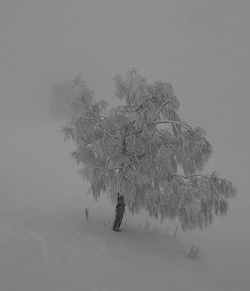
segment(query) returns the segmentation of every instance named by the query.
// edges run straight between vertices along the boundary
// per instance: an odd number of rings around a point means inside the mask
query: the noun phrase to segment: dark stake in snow
[[[101,193],[107,193],[110,197],[112,202],[116,204],[117,192],[122,198],[122,203],[118,202],[116,209],[116,218],[113,226],[114,230],[119,230],[123,215],[125,204],[130,212],[135,213],[142,209],[146,210],[153,217],[160,217],[162,221],[166,218],[174,219],[178,218],[183,230],[192,229],[196,227],[203,228],[212,223],[215,215],[225,215],[228,208],[228,199],[236,195],[236,191],[231,182],[215,173],[203,175],[202,171],[212,152],[212,148],[206,137],[205,131],[200,127],[194,128],[182,120],[177,112],[180,105],[171,84],[160,81],[149,83],[135,69],[128,71],[125,79],[118,74],[115,78],[115,96],[123,101],[123,105],[107,110],[107,103],[103,101],[94,102],[94,94],[79,76],[73,80],[71,90],[71,99],[72,117],[63,130],[66,138],[70,138],[74,141],[75,149],[72,155],[81,167],[80,173],[90,184],[90,190],[94,198],[98,199]]]

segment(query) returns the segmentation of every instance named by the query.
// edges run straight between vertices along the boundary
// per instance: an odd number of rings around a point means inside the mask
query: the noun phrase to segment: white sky
[[[100,97],[107,98],[112,102],[113,86],[113,76],[117,73],[124,74],[128,68],[135,67],[150,80],[159,80],[172,82],[177,96],[180,100],[184,119],[192,124],[203,126],[213,138],[217,138],[222,135],[227,138],[248,135],[249,112],[250,40],[249,34],[250,22],[250,0],[156,0],[152,1],[142,0],[67,0],[1,0],[0,7],[0,112],[1,116],[16,114],[23,117],[31,114],[35,115],[44,114],[48,108],[48,99],[51,94],[53,84],[72,77],[82,70],[83,76]],[[233,128],[235,136],[231,136]]]

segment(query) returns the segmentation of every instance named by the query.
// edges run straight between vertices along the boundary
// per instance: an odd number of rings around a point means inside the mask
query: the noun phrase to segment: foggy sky
[[[250,40],[249,34],[250,22],[250,1],[246,0],[156,0],[152,1],[140,0],[128,0],[124,1],[114,0],[42,0],[0,0],[0,36],[1,40],[0,59],[0,112],[1,118],[16,116],[23,118],[31,116],[45,117],[47,115],[52,88],[54,84],[71,78],[81,70],[84,78],[98,96],[113,102],[113,78],[116,73],[124,74],[130,67],[135,67],[149,80],[158,80],[171,82],[181,103],[182,118],[194,125],[200,125],[206,129],[213,139],[222,138],[248,137],[249,112]]]

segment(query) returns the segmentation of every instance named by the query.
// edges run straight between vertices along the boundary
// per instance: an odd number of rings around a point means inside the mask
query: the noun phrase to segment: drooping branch
[[[178,130],[177,125],[180,127],[182,127],[189,131],[193,132],[195,134],[201,139],[205,138],[203,137],[201,137],[193,128],[186,125],[178,121],[172,120],[166,120],[164,121],[160,121],[155,123],[157,124],[161,124],[168,123],[173,124],[174,127],[176,131],[178,136],[182,143],[185,141],[186,142],[193,144],[198,150],[202,155],[203,153],[201,149],[198,144],[190,140],[185,138],[181,135],[180,130]]]
[[[211,186],[216,185],[223,186],[220,194],[220,191],[216,191],[217,196],[222,198],[222,196],[233,197],[236,195],[237,190],[233,187],[231,182],[224,178],[219,178],[214,172],[210,175],[203,175],[199,174],[185,175],[173,173],[170,173],[170,176],[177,178],[179,182],[182,181],[185,183],[191,182],[191,183],[195,181],[196,182],[203,180],[206,184],[208,189],[211,191]],[[224,188],[223,187],[227,187],[228,192],[227,190],[226,192]],[[221,197],[221,192],[223,194]],[[183,181],[187,180],[186,181],[186,182]]]
[[[177,125],[184,128],[189,131],[193,132],[195,134],[200,138],[204,138],[198,134],[192,127],[182,123],[182,122],[177,121],[173,120],[166,120],[162,121],[156,121],[152,123],[156,125],[159,124],[164,124],[168,123]]]

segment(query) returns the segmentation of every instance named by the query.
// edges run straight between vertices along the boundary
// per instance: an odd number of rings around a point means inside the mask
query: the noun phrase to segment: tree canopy
[[[101,193],[107,193],[114,202],[118,191],[124,196],[126,205],[131,212],[135,213],[142,209],[146,210],[150,216],[156,217],[173,219],[178,218],[183,230],[192,229],[196,227],[203,228],[212,223],[215,215],[225,215],[228,208],[228,199],[236,195],[236,189],[229,180],[220,177],[214,172],[210,174],[202,174],[202,171],[212,152],[212,148],[206,137],[205,131],[200,127],[194,128],[182,120],[177,112],[180,104],[170,83],[157,81],[150,83],[134,69],[128,71],[126,77],[117,74],[114,79],[115,85],[115,96],[120,99],[123,105],[108,109],[108,104],[104,100],[96,101],[93,93],[79,75],[72,81],[72,97],[71,101],[72,117],[63,129],[66,138],[70,138],[74,141],[75,149],[72,155],[81,167],[79,171],[82,177],[90,183],[90,191],[95,199],[99,198]]]

